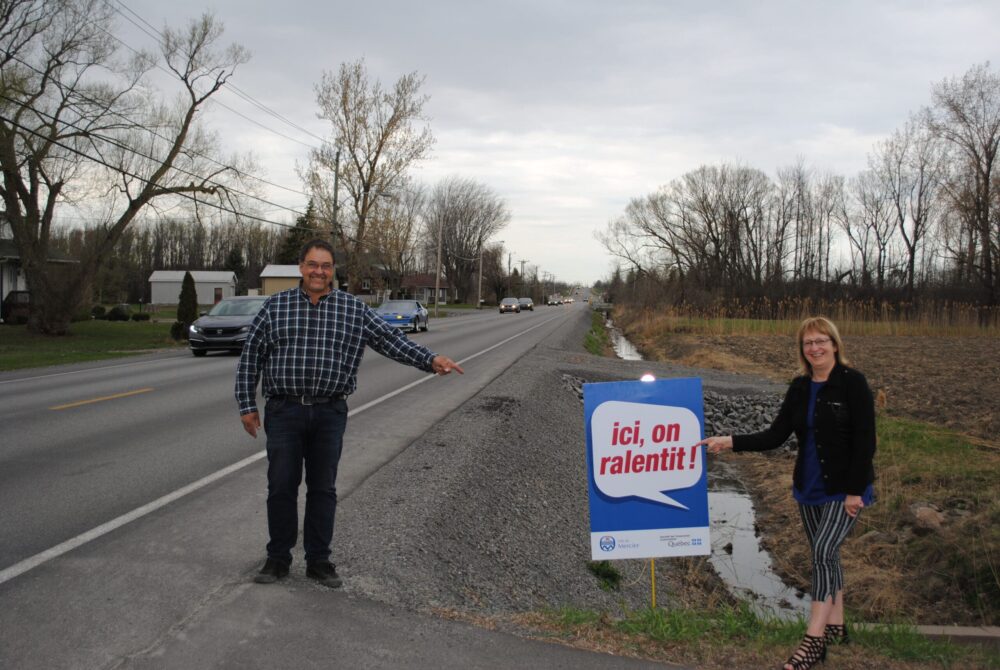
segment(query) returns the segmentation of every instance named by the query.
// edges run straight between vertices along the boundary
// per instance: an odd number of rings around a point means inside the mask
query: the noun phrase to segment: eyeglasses
[[[305,267],[312,271],[321,270],[324,272],[328,272],[332,271],[334,267],[332,263],[326,263],[320,264],[313,261],[309,261],[304,263]]]
[[[818,338],[807,340],[803,340],[802,343],[803,348],[815,346],[823,346],[831,342],[831,338],[826,337],[822,338]]]

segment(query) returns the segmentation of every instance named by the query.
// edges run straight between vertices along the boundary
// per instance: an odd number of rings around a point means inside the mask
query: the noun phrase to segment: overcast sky
[[[735,161],[770,173],[801,159],[811,168],[850,176],[864,168],[871,147],[929,101],[931,84],[964,73],[974,64],[989,61],[998,67],[1000,3],[996,1],[678,2],[589,1],[462,2],[395,0],[367,3],[328,0],[269,2],[250,0],[123,0],[124,4],[157,28],[211,11],[226,24],[226,39],[247,46],[253,58],[238,70],[233,83],[260,102],[320,137],[329,137],[330,126],[316,118],[314,83],[344,62],[365,58],[371,74],[390,86],[400,75],[416,70],[426,77],[427,111],[436,141],[432,156],[417,169],[415,178],[428,185],[453,174],[486,183],[507,202],[513,218],[499,237],[514,257],[566,281],[588,283],[608,276],[613,262],[593,235],[622,212],[630,199],[650,192],[701,165]],[[272,118],[232,94],[219,93],[218,101],[299,142],[280,137],[217,106],[207,116],[230,151],[252,150],[271,181],[302,190],[294,168],[319,141]],[[280,204],[304,210],[305,197],[275,189],[268,196]],[[151,40],[121,18],[122,33],[135,46],[150,46]],[[278,210],[267,217],[289,222],[293,215]]]

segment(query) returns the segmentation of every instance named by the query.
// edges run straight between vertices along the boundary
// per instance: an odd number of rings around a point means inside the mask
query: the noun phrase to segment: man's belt
[[[277,395],[272,397],[272,399],[290,401],[295,402],[301,405],[308,406],[342,400],[346,399],[346,394],[341,393],[330,396],[294,395]]]

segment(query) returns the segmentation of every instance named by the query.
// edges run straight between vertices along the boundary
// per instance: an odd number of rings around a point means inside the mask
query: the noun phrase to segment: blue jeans
[[[336,478],[347,419],[348,408],[345,399],[305,407],[292,400],[270,399],[265,406],[264,426],[267,436],[268,476],[267,515],[270,540],[266,548],[268,557],[290,565],[292,559],[291,549],[295,546],[298,532],[297,495],[302,476],[304,463],[307,494],[303,530],[303,542],[306,562],[329,560],[336,506]]]

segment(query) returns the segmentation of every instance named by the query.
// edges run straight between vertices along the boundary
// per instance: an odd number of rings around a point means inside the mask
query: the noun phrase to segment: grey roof
[[[195,282],[216,283],[235,283],[235,273],[231,271],[189,271]],[[149,278],[149,282],[182,282],[186,271],[171,271],[159,270],[153,272]]]
[[[0,239],[0,259],[16,260],[20,260],[20,252],[12,239]],[[77,260],[63,253],[50,250],[47,261],[52,262],[77,263]]]

